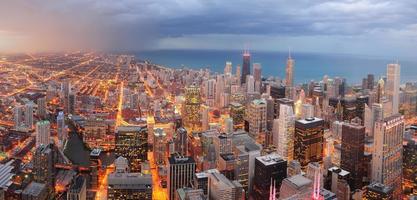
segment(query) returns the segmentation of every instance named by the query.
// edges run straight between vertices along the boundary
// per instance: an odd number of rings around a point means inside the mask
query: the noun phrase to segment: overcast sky
[[[334,0],[330,1],[318,0],[252,0],[248,1],[228,0],[60,0],[1,0],[0,5],[0,51],[7,52],[20,51],[24,52],[35,51],[96,50],[110,51],[117,50],[172,49],[241,49],[246,45],[255,50],[285,51],[289,47],[295,51],[345,53],[399,57],[413,57],[417,51],[417,0]]]

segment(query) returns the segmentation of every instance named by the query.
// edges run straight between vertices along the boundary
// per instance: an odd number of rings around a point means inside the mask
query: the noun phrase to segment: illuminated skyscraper
[[[397,114],[399,111],[399,99],[400,79],[400,65],[398,64],[388,64],[387,67],[387,77],[386,92],[390,101],[391,101],[392,105],[392,114]]]
[[[243,59],[241,78],[241,84],[242,84],[246,83],[246,79],[247,75],[249,75],[251,74],[250,65],[250,54],[248,50],[245,50],[243,54]]]
[[[286,75],[285,79],[286,93],[286,97],[290,99],[293,99],[294,81],[294,73],[293,75],[295,60],[291,58],[291,56],[290,51],[289,53],[286,65]]]
[[[46,121],[38,121],[36,124],[36,147],[38,147],[42,145],[48,145],[50,142],[50,122],[45,120]]]
[[[175,148],[176,152],[180,153],[180,155],[187,156],[188,152],[188,136],[187,131],[185,128],[181,127],[182,128],[177,129],[174,140],[175,144]]]
[[[278,140],[276,146],[278,154],[284,159],[288,161],[290,161],[294,159],[294,130],[295,116],[292,107],[287,105],[281,104],[280,107],[280,115],[278,121],[279,125],[278,134]]]
[[[245,108],[242,104],[238,103],[230,103],[230,116],[233,120],[234,129],[243,129],[244,125],[245,109]]]
[[[115,140],[115,153],[117,157],[122,156],[128,159],[131,167],[131,172],[139,172],[141,163],[147,159],[148,145],[147,141],[148,135],[148,131],[147,127],[135,126],[119,126],[116,131]]]
[[[402,193],[401,183],[402,179],[402,167],[403,135],[405,127],[404,117],[398,114],[384,119],[384,120],[375,122],[374,143],[374,147],[372,161],[372,181],[375,182],[381,183],[394,189],[394,196],[400,196]]]
[[[54,194],[56,174],[55,165],[57,161],[57,150],[53,143],[47,145],[42,144],[36,148],[35,153],[33,157],[33,169],[34,181],[45,184],[48,190],[49,198],[47,199],[52,199],[55,194]]]
[[[295,130],[294,155],[294,159],[299,161],[303,169],[311,162],[317,162],[321,163],[323,158],[324,132],[324,120],[317,118],[306,118],[308,119],[296,120],[295,123]]]
[[[242,78],[241,71],[241,66],[239,65],[237,65],[236,69],[236,73],[235,78],[236,76],[236,82],[238,83],[236,83],[239,87],[241,84],[241,76]]]
[[[253,73],[255,89],[256,92],[260,92],[262,80],[261,81],[262,75],[262,68],[260,63],[254,63],[253,66]]]
[[[256,157],[255,162],[255,166],[253,192],[253,197],[256,199],[268,199],[268,192],[271,186],[271,179],[275,184],[275,188],[279,197],[279,192],[281,185],[282,181],[287,177],[287,161],[281,158],[281,157],[274,153],[268,155]]]
[[[366,187],[366,190],[363,199],[366,200],[390,200],[394,199],[393,190],[392,188],[387,186],[380,183],[372,183]]]
[[[201,123],[201,112],[200,114],[201,102],[200,89],[197,85],[193,84],[185,88],[185,99],[183,107],[182,115],[184,125],[187,129],[191,131],[200,129]]]
[[[266,120],[267,122],[266,114],[267,108],[266,101],[263,99],[257,99],[252,101],[249,105],[247,113],[247,120],[249,123],[249,133],[252,138],[257,138],[258,135],[265,132],[266,130]]]

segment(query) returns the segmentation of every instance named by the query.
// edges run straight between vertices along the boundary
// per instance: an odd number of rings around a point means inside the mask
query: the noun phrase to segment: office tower
[[[132,173],[128,171],[128,161],[122,157],[115,160],[115,165],[116,171],[108,175],[107,198],[109,200],[135,199],[152,200],[152,175],[148,174],[136,173]]]
[[[255,91],[255,81],[253,76],[252,75],[248,75],[247,77],[246,84],[246,92],[250,94],[250,93],[254,93]]]
[[[296,160],[293,160],[288,162],[287,175],[289,177],[294,176],[300,174],[301,174],[301,167],[300,163]]]
[[[281,99],[276,99],[275,107],[276,106],[274,113],[275,112],[276,112],[275,117],[275,118],[279,118],[280,114],[280,105],[287,105],[292,107],[293,109],[294,107],[294,100],[286,98],[279,98]]]
[[[285,98],[285,87],[278,84],[270,84],[269,87],[270,92],[270,96],[274,99],[274,118],[278,118],[279,114],[279,108],[280,102],[277,100],[280,99]]]
[[[175,147],[176,153],[177,151],[180,155],[187,156],[188,152],[188,136],[187,131],[185,128],[181,127],[182,128],[177,129],[176,133],[174,137]]]
[[[69,106],[68,109],[68,113],[73,115],[75,114],[76,106],[76,94],[74,93],[70,93],[68,97]]]
[[[283,180],[279,191],[280,191],[280,199],[306,199],[299,196],[304,196],[311,195],[313,181],[300,174],[297,175],[286,178]]]
[[[365,173],[364,175],[365,169],[364,151],[365,141],[365,127],[361,125],[360,118],[356,118],[350,123],[344,123],[342,127],[341,158],[341,168],[348,171],[352,174],[352,190],[358,189],[362,189],[362,183],[363,179],[366,175]]]
[[[393,190],[391,187],[384,185],[380,183],[372,183],[366,187],[366,189],[363,200],[391,200],[395,198],[393,197],[398,197],[393,194]]]
[[[350,183],[350,179],[353,178],[349,172],[338,167],[334,167],[336,166],[332,167],[327,170],[327,174],[323,185],[324,187],[325,188],[337,194],[339,183],[341,180],[345,180],[349,183]]]
[[[46,108],[47,110],[46,105],[46,97],[42,97],[37,99],[37,113],[38,117],[43,118],[45,118],[47,113]]]
[[[381,183],[394,189],[394,196],[400,196],[402,192],[401,184],[402,178],[402,167],[403,135],[405,126],[404,117],[398,114],[396,114],[375,123],[374,142],[374,147],[372,159],[372,181],[375,182]]]
[[[266,111],[267,107],[266,102],[264,99],[256,99],[251,102],[248,107],[247,116],[247,120],[249,123],[249,134],[250,134],[252,138],[257,138],[259,134],[265,133],[266,129]]]
[[[30,102],[25,105],[25,110],[24,114],[25,116],[25,124],[28,129],[32,129],[33,127],[33,104]]]
[[[61,110],[58,114],[57,119],[57,130],[58,140],[59,144],[58,145],[61,149],[64,146],[65,142],[67,139],[67,126],[65,124],[65,117],[63,112]]]
[[[227,60],[224,70],[224,74],[227,75],[232,75],[232,62],[228,61]]]
[[[71,85],[69,81],[66,81],[61,84],[61,99],[64,105],[64,112],[68,113],[69,114],[69,97],[71,90]]]
[[[216,79],[210,79],[206,81],[205,80],[204,91],[204,95],[206,102],[207,105],[209,106],[213,106],[215,105],[216,93]]]
[[[229,104],[230,108],[230,116],[233,120],[234,130],[243,129],[244,125],[245,112],[245,108],[242,104],[233,102]]]
[[[191,186],[195,172],[196,164],[193,158],[191,157],[176,155],[171,155],[168,160],[169,160],[168,165],[168,172],[167,176],[168,182],[167,180],[168,198],[169,200],[173,200],[175,196],[176,191],[178,188],[189,187]]]
[[[165,132],[162,128],[157,128],[152,132],[154,132],[154,136],[153,151],[154,156],[155,164],[159,165],[164,164],[166,152],[166,136],[167,136]]]
[[[24,190],[22,192],[21,190],[21,195],[19,195],[19,199],[26,200],[46,200],[50,198],[52,198],[52,196],[49,196],[48,189],[46,184],[40,183],[33,181],[27,186],[26,186]]]
[[[253,66],[253,73],[255,89],[254,88],[255,92],[261,92],[262,74],[262,68],[260,63],[254,63]]]
[[[38,121],[36,124],[36,147],[38,147],[42,144],[47,145],[50,143],[50,122],[46,120],[42,121]]]
[[[385,97],[385,82],[382,77],[378,82],[377,84],[376,93],[377,93],[376,96],[376,103],[382,103],[382,98]]]
[[[261,146],[253,141],[250,142],[245,142],[245,144],[238,145],[236,141],[234,144],[236,145],[234,151],[236,158],[235,170],[234,175],[235,173],[235,179],[233,180],[238,180],[247,193],[249,195],[252,191],[253,187],[253,183],[255,168],[255,158],[261,156]]]
[[[244,199],[244,191],[241,184],[237,181],[232,181],[227,178],[222,174],[215,172],[209,174],[209,199],[218,200],[239,200]]]
[[[243,54],[243,59],[241,75],[241,84],[245,84],[246,82],[246,77],[251,74],[250,65],[250,54],[248,50],[245,50]]]
[[[185,187],[183,188],[179,188],[176,193],[175,198],[175,200],[192,200],[205,199],[205,197],[202,189],[196,189]]]
[[[279,190],[281,186],[283,179],[287,177],[287,161],[283,159],[279,156],[275,153],[267,155],[256,157],[255,164],[254,180],[253,189],[253,197],[256,199],[268,199],[268,193],[271,186],[271,182],[274,182],[276,191],[278,191],[276,198],[280,197],[279,196]]]
[[[19,128],[22,122],[23,114],[23,107],[21,105],[17,105],[13,108],[13,112],[14,122],[15,128]]]
[[[183,107],[182,116],[184,125],[190,132],[199,128],[201,123],[201,116],[200,112],[201,104],[200,89],[197,85],[193,84],[185,88],[185,99]]]
[[[209,107],[207,106],[202,106],[202,131],[205,131],[209,129]]]
[[[291,58],[291,54],[289,53],[286,65],[286,75],[285,86],[288,87],[293,87],[294,83],[294,77],[293,73],[294,69],[295,60]]]
[[[303,104],[302,107],[301,115],[301,119],[304,119],[314,117],[314,106],[310,104]]]
[[[33,175],[34,181],[45,184],[47,188],[48,192],[50,198],[53,197],[55,188],[55,184],[56,174],[55,165],[57,162],[57,155],[58,155],[56,147],[52,144],[48,144],[46,145],[42,144],[36,148],[35,153],[33,157]]]
[[[224,132],[229,134],[233,132],[234,131],[233,124],[233,119],[231,118],[226,118],[224,121]]]
[[[296,120],[295,123],[295,133],[294,154],[294,158],[300,162],[302,169],[303,169],[311,162],[322,162],[323,155],[324,131],[324,120],[317,118],[306,118],[308,119]]]
[[[140,127],[142,126],[120,126],[116,128],[115,141],[115,154],[117,157],[122,156],[128,159],[131,167],[131,172],[140,172],[140,164],[147,159],[148,145],[147,141],[148,135],[148,130],[146,126]]]
[[[102,171],[102,166],[100,158],[101,150],[102,149],[94,148],[90,153],[89,157],[90,165],[90,172],[89,176],[90,178],[88,183],[90,185],[87,187],[95,190],[99,188],[99,176]]]
[[[368,83],[367,89],[372,90],[374,89],[374,80],[375,82],[374,77],[374,75],[372,74],[368,74],[367,77],[367,85]]]
[[[280,109],[280,113],[278,121],[279,126],[278,133],[278,140],[276,146],[278,154],[285,160],[290,161],[294,159],[294,130],[295,116],[293,110],[293,108],[287,105],[281,104]]]
[[[399,99],[400,93],[399,95],[400,83],[400,65],[398,64],[388,64],[387,67],[387,73],[386,92],[388,97],[392,104],[392,113],[396,115],[399,111]]]
[[[337,190],[336,195],[338,200],[348,200],[352,199],[350,198],[351,194],[351,190],[349,185],[347,181],[348,180],[340,179],[337,183]]]
[[[215,98],[215,106],[221,107],[221,98],[223,94],[225,91],[225,79],[224,75],[217,75],[216,77],[216,81]]]
[[[236,67],[236,76],[235,74],[236,79],[236,83],[239,87],[242,83],[241,82],[242,77],[241,72],[241,67],[242,66],[238,65]]]
[[[75,177],[69,187],[67,194],[67,200],[86,200],[87,198],[87,188],[86,179],[81,175],[79,175]]]
[[[383,104],[375,103],[372,106],[371,110],[372,114],[371,119],[371,129],[370,136],[374,136],[375,128],[375,122],[383,120],[384,116],[384,111],[382,105]]]

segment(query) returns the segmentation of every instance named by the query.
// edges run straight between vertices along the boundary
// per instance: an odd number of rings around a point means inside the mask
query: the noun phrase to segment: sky
[[[105,51],[127,51],[169,49],[224,49],[228,50],[243,49],[245,46],[252,50],[273,51],[285,51],[289,48],[302,52],[337,53],[402,57],[413,57],[417,49],[417,1],[413,0],[287,0],[148,0],[14,0],[1,0],[0,5],[0,52],[32,52],[86,50]]]

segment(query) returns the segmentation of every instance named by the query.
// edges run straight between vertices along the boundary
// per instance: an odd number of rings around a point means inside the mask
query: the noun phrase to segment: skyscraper
[[[372,159],[372,181],[375,182],[381,183],[394,189],[394,196],[400,196],[402,193],[401,183],[402,179],[402,167],[403,135],[405,127],[404,117],[398,114],[386,118],[382,120],[375,123],[374,142],[374,147]]]
[[[253,192],[253,197],[256,199],[268,199],[268,193],[271,186],[271,179],[275,184],[276,191],[280,190],[281,184],[283,179],[287,177],[287,161],[282,158],[276,154],[268,154],[270,155],[260,156],[255,159],[255,166]],[[278,197],[280,193],[278,192]]]
[[[248,50],[244,50],[243,56],[243,60],[241,77],[241,84],[242,84],[246,83],[246,79],[247,75],[249,75],[251,74],[250,65],[250,54]]]
[[[168,160],[168,171],[167,176],[168,182],[167,180],[168,198],[170,200],[174,200],[175,195],[176,191],[178,188],[189,187],[191,186],[195,172],[196,164],[193,158],[191,157],[182,156],[178,155],[171,155]]]
[[[224,72],[225,75],[231,75],[232,73],[232,62],[228,61],[227,61],[225,65]]]
[[[261,87],[262,79],[261,81],[262,75],[262,68],[260,63],[254,63],[253,66],[253,70],[254,84],[254,88],[255,92],[261,92],[260,89],[261,91]]]
[[[267,107],[266,102],[264,99],[256,99],[251,102],[248,108],[247,115],[247,120],[249,123],[249,133],[252,138],[257,138],[258,135],[265,132],[266,130],[266,111]]]
[[[386,92],[392,104],[392,113],[396,115],[399,111],[399,99],[400,79],[400,65],[398,64],[388,64],[387,67],[387,79]]]
[[[166,153],[166,138],[167,134],[165,133],[164,129],[160,128],[156,128],[153,132],[154,132],[154,138],[153,151],[155,163],[158,165],[161,164],[163,165],[165,161]]]
[[[295,60],[291,58],[291,54],[289,53],[286,65],[286,75],[285,86],[288,87],[293,87],[294,83],[294,77],[293,72],[294,68]]]
[[[57,127],[58,143],[59,141],[58,147],[62,148],[64,146],[65,142],[67,139],[67,126],[65,124],[65,120],[64,111],[63,113],[62,111],[58,113],[57,120]]]
[[[214,172],[209,174],[209,199],[222,200],[240,200],[244,198],[244,191],[241,184],[237,181],[232,181],[227,178],[222,174],[217,172]]]
[[[296,120],[295,123],[295,132],[294,155],[294,159],[299,161],[303,169],[311,162],[317,162],[321,163],[323,158],[324,132],[324,120],[317,118],[306,118],[308,119]]]
[[[25,105],[25,124],[28,129],[32,129],[33,127],[33,106],[32,102],[30,102]]]
[[[42,118],[46,117],[46,97],[42,97],[37,99],[37,113],[38,117]]]
[[[116,131],[115,138],[115,153],[117,157],[122,156],[128,159],[131,167],[131,172],[139,172],[141,163],[147,159],[148,145],[147,141],[148,135],[148,130],[146,126],[119,126]]]
[[[175,144],[175,149],[180,155],[187,156],[188,152],[188,136],[187,131],[185,128],[181,127],[182,128],[177,129],[174,140]]]
[[[21,105],[17,105],[13,108],[13,112],[14,122],[15,128],[19,128],[22,122],[23,114],[23,107]]]
[[[55,184],[56,174],[55,165],[57,161],[57,150],[54,144],[42,144],[36,148],[35,153],[33,159],[33,169],[34,181],[45,184],[48,190],[49,195],[48,199],[53,197],[54,195]]]
[[[278,140],[276,145],[278,154],[285,160],[290,161],[294,159],[294,130],[295,116],[292,107],[287,105],[281,104],[280,107],[280,113],[278,121],[279,125],[278,134]]]
[[[69,106],[68,107],[68,113],[73,115],[75,114],[76,106],[76,94],[74,93],[70,93],[68,97]]]
[[[367,175],[363,173],[367,170],[365,170],[364,149],[365,143],[365,127],[361,126],[361,122],[357,117],[350,123],[344,123],[342,126],[341,161],[341,168],[350,172],[352,176],[352,190],[358,189],[362,189],[362,185],[363,177]]]
[[[201,105],[200,88],[197,85],[193,84],[185,88],[185,99],[183,107],[182,115],[183,121],[185,128],[191,132],[193,130],[197,130],[200,128],[201,122],[201,115],[200,111]]]
[[[43,145],[41,144],[46,145],[50,144],[50,122],[46,120],[42,121],[38,121],[36,124],[36,147]]]

